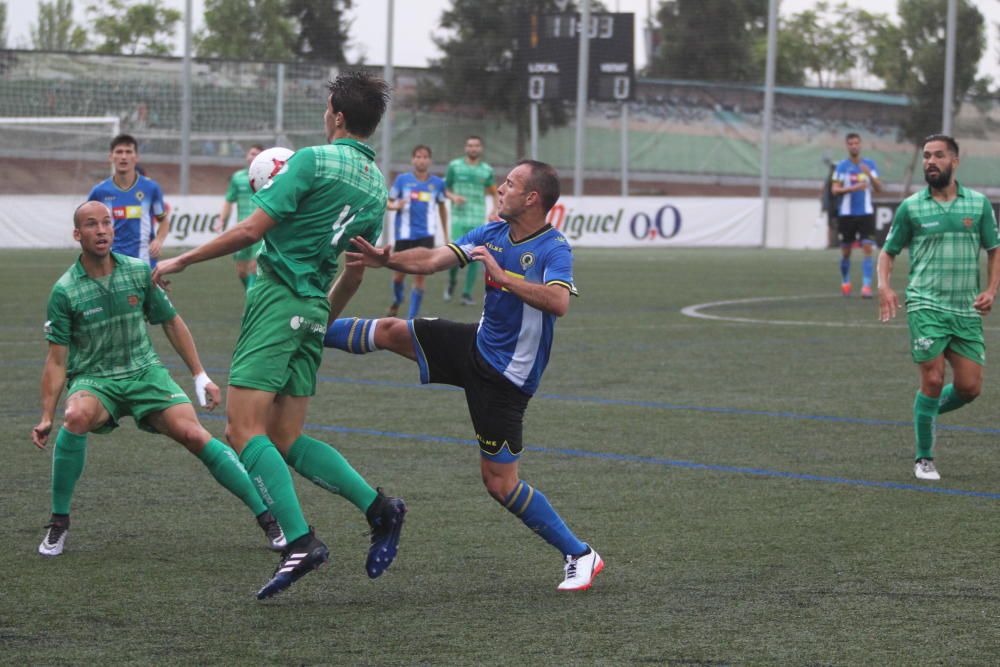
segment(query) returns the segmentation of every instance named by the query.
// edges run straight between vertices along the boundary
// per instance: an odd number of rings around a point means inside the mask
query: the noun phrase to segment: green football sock
[[[308,526],[301,509],[288,468],[274,444],[264,435],[256,435],[249,440],[240,455],[240,459],[244,466],[251,481],[257,488],[263,500],[281,526],[289,543],[309,532]]]
[[[238,276],[239,279],[245,290],[248,289],[248,276]]]
[[[463,294],[466,295],[472,296],[479,274],[481,266],[480,262],[470,262],[466,268],[466,273]]]
[[[915,398],[914,409],[915,444],[916,448],[915,459],[926,458],[933,458],[933,448],[935,437],[935,418],[938,412],[938,398],[932,398],[924,395],[918,391]]]
[[[458,272],[460,270],[458,266],[454,266],[449,269],[448,276],[448,285],[453,289],[457,281]]]
[[[245,290],[248,290],[253,287],[256,281],[256,273],[252,273],[245,277]]]
[[[939,401],[938,414],[943,414],[957,409],[962,407],[970,402],[961,398],[955,389],[953,384],[948,384],[942,391]]]
[[[376,498],[377,493],[337,450],[328,444],[303,434],[294,442],[287,455],[287,461],[299,473],[317,485],[348,500],[364,513]]]
[[[52,513],[68,515],[76,483],[82,474],[86,458],[86,434],[81,435],[71,432],[62,426],[57,435],[53,454],[51,488],[52,504]]]
[[[266,511],[267,507],[249,478],[246,471],[233,450],[219,440],[212,438],[204,447],[198,456],[214,477],[220,484],[244,502],[256,516]]]

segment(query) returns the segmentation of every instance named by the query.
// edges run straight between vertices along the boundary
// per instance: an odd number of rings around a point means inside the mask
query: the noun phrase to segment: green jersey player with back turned
[[[1000,281],[1000,239],[991,203],[984,195],[959,185],[954,176],[959,163],[959,145],[950,135],[931,135],[923,143],[923,166],[927,188],[905,199],[897,211],[878,262],[880,318],[885,323],[894,317],[899,307],[898,295],[890,288],[890,277],[896,256],[908,245],[910,249],[909,282],[905,293],[912,359],[919,366],[920,386],[913,403],[916,448],[914,472],[917,479],[940,480],[933,454],[936,416],[962,407],[980,395],[985,354],[982,317],[991,311]],[[986,250],[988,258],[987,287],[981,291],[979,259],[981,248]],[[945,385],[946,360],[953,373],[953,383]]]
[[[225,228],[231,214],[233,204],[236,204],[237,222],[244,220],[257,208],[251,199],[253,192],[250,183],[248,169],[256,156],[265,149],[259,143],[251,146],[245,156],[247,167],[233,173],[230,179],[220,217],[221,225]],[[235,252],[232,256],[236,263],[237,274],[245,290],[249,290],[255,282],[257,268],[256,259],[263,246],[263,240]]]
[[[380,235],[388,196],[384,178],[374,162],[374,151],[362,141],[374,133],[390,98],[386,82],[363,72],[342,73],[330,84],[324,122],[329,144],[298,150],[268,185],[252,198],[259,208],[245,220],[204,245],[160,264],[154,274],[155,281],[166,286],[165,276],[182,271],[187,265],[232,253],[264,238],[267,250],[258,258],[259,276],[253,290],[249,291],[240,334],[233,357],[228,398],[226,435],[287,536],[288,546],[272,578],[258,591],[258,598],[267,598],[283,590],[328,560],[329,550],[310,530],[297,499],[288,466],[319,486],[346,498],[365,514],[372,531],[365,571],[371,579],[380,576],[394,559],[406,508],[401,499],[388,497],[370,486],[333,447],[302,433],[309,402],[314,393],[327,322],[338,316],[360,285],[364,267],[347,268],[329,288],[338,267],[337,258],[356,235],[374,242]]]

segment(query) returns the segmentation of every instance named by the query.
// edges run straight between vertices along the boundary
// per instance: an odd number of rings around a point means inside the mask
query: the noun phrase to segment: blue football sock
[[[411,291],[411,301],[408,315],[408,319],[415,319],[418,315],[424,293],[423,289],[413,288]]]
[[[374,342],[374,335],[378,319],[346,318],[341,318],[336,320],[330,325],[324,338],[324,346],[335,348],[356,354],[362,354],[378,350]]]
[[[542,493],[523,481],[519,481],[515,488],[503,503],[506,509],[521,519],[523,523],[540,535],[543,539],[556,548],[564,555],[578,556],[585,553],[589,547],[575,536]]]
[[[864,286],[871,286],[873,273],[873,257],[869,256],[865,256],[862,261],[863,283]]]
[[[400,281],[392,281],[394,304],[398,305],[402,303],[404,299],[404,282]]]
[[[842,283],[846,283],[850,282],[850,258],[841,257],[840,268],[842,279]]]

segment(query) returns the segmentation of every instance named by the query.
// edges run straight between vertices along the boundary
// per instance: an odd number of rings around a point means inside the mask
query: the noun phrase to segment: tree
[[[72,0],[53,0],[49,2],[39,2],[38,9],[38,22],[30,27],[30,31],[33,48],[39,50],[81,50],[86,46],[87,38],[84,28],[74,25],[73,16],[74,9]]]
[[[525,153],[529,107],[522,97],[522,74],[514,69],[519,22],[529,11],[541,14],[577,11],[572,1],[563,11],[557,8],[555,0],[495,0],[489,3],[478,0],[453,0],[451,8],[443,12],[439,25],[450,33],[444,38],[435,37],[434,42],[445,55],[434,63],[442,70],[443,85],[438,89],[424,91],[424,96],[456,105],[474,105],[502,113],[517,125],[516,149],[518,156]],[[539,109],[540,131],[566,124],[568,118],[562,101],[542,103]],[[593,11],[601,11],[600,3],[592,3]]]
[[[206,0],[204,16],[205,28],[195,37],[195,50],[199,56],[257,60],[290,60],[293,56],[292,47],[296,40],[294,23],[287,15],[287,6],[284,0]]]
[[[657,16],[661,34],[660,45],[648,69],[650,75],[674,78],[713,81],[747,81],[760,82],[763,78],[763,68],[755,53],[755,45],[763,38],[766,44],[768,0],[666,0],[661,5]]]
[[[292,46],[293,53],[306,60],[330,63],[342,63],[346,60],[344,49],[348,42],[348,32],[352,22],[345,18],[345,10],[351,9],[354,0],[287,0],[287,14],[297,20],[299,27],[298,35]]]
[[[897,12],[900,20],[899,25],[868,20],[866,27],[868,48],[865,55],[870,71],[885,81],[887,88],[906,93],[911,101],[902,125],[903,136],[914,143],[916,149],[907,176],[908,187],[922,139],[929,134],[940,131],[943,107],[947,9],[947,0],[898,0]],[[986,47],[985,18],[969,0],[958,0],[956,55],[953,108],[956,115],[968,92],[984,88],[985,82],[976,80],[977,67]]]
[[[162,0],[150,0],[133,4],[125,0],[107,0],[101,4],[91,4],[87,10],[92,22],[92,30],[103,40],[96,48],[98,53],[123,54],[166,55],[170,53],[172,40],[176,27],[182,16],[180,11],[163,7]]]

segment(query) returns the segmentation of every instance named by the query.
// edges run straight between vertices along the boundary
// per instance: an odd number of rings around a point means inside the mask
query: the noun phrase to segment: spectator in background
[[[840,265],[842,281],[841,290],[844,296],[850,296],[852,289],[850,278],[850,256],[855,241],[860,241],[864,255],[862,266],[861,298],[872,298],[873,257],[875,218],[871,192],[882,192],[875,161],[861,157],[861,136],[853,132],[846,135],[848,157],[840,162],[835,169],[831,191],[834,196],[842,197],[837,213],[842,256]]]

